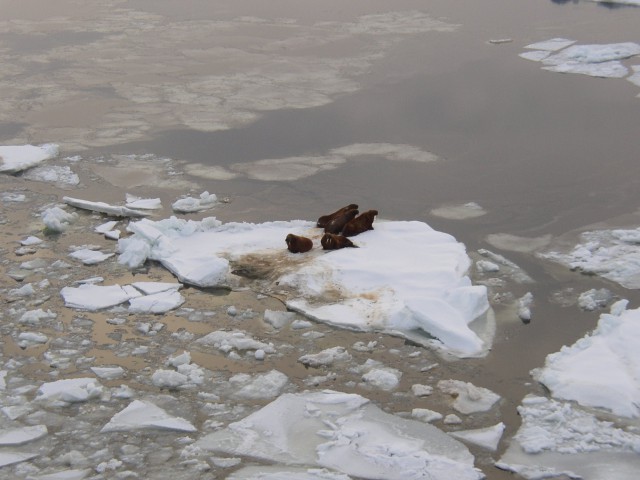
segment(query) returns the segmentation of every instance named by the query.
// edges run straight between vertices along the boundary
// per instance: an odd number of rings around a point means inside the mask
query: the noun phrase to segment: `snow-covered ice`
[[[261,350],[270,354],[275,353],[275,349],[272,344],[269,344],[256,340],[245,332],[237,331],[214,331],[196,340],[194,343],[205,346],[211,346],[223,352],[227,353],[235,350],[239,351],[254,350]]]
[[[152,429],[171,430],[189,432],[195,432],[197,429],[189,422],[182,418],[170,415],[164,410],[148,401],[138,400],[134,400],[124,409],[112,417],[110,421],[101,429],[101,433],[112,432],[122,432],[133,431],[143,429]]]
[[[437,385],[442,392],[456,397],[452,405],[454,409],[463,414],[469,414],[488,411],[502,398],[497,394],[485,388],[476,386],[470,383],[457,380],[440,380]]]
[[[346,348],[339,346],[331,347],[314,354],[305,354],[298,359],[299,362],[308,367],[316,368],[330,366],[337,362],[348,362],[352,360],[352,357]]]
[[[375,229],[353,238],[360,248],[339,250],[327,253],[317,247],[300,262],[289,261],[291,254],[285,248],[284,238],[290,233],[309,236],[319,242],[321,231],[310,221],[220,224],[216,221],[182,222],[172,218],[166,221],[154,222],[147,219],[129,225],[134,235],[119,242],[120,262],[133,267],[139,265],[147,257],[159,261],[183,282],[205,287],[222,286],[237,282],[232,265],[242,264],[247,257],[259,253],[275,272],[279,286],[292,289],[286,306],[318,321],[356,330],[378,330],[407,337],[426,345],[432,345],[459,356],[479,356],[486,352],[490,340],[480,336],[468,325],[487,311],[488,303],[485,286],[472,286],[467,274],[471,263],[463,245],[447,234],[435,231],[422,222],[376,222]]]
[[[172,208],[175,212],[184,213],[190,213],[197,212],[211,208],[218,203],[218,199],[216,195],[205,191],[197,198],[188,196],[177,200],[172,204]]]
[[[43,222],[48,230],[52,232],[63,232],[76,220],[77,216],[75,213],[70,213],[57,206],[54,206],[43,211],[42,216]]]
[[[562,348],[559,352],[548,355],[543,368],[534,371],[534,377],[549,389],[555,398],[575,401],[584,406],[603,408],[623,417],[640,417],[640,351],[637,346],[640,342],[640,309],[625,310],[626,300],[621,300],[612,306],[613,313],[602,314],[595,330],[581,339],[571,346]]]
[[[573,270],[578,270],[585,273],[598,275],[618,283],[627,288],[634,289],[640,288],[640,228],[632,229],[595,230],[581,233],[579,243],[569,251],[549,250],[539,253],[540,257],[555,261],[564,265]]]
[[[162,208],[161,200],[158,198],[143,198],[134,195],[126,193],[126,207],[136,210],[149,210],[158,209]]]
[[[86,248],[82,248],[73,252],[69,254],[70,257],[80,261],[86,265],[92,265],[100,263],[114,256],[116,253],[105,253],[95,250]]]
[[[450,435],[471,444],[476,445],[491,451],[496,451],[505,428],[505,424],[501,422],[493,426],[470,430],[465,430],[449,432]]]
[[[49,404],[67,404],[81,402],[100,397],[103,391],[103,389],[99,382],[94,378],[73,378],[71,379],[65,379],[42,384],[37,390],[35,400]]]
[[[530,395],[524,398],[517,411],[522,419],[522,424],[505,453],[496,464],[500,468],[516,472],[528,479],[538,479],[560,477],[563,473],[572,478],[581,478],[593,480],[635,480],[640,466],[640,436],[615,427],[612,422],[599,420],[592,414],[569,403]]]
[[[384,478],[389,480],[415,478],[474,480],[484,477],[473,465],[473,457],[464,446],[435,427],[426,423],[401,418],[384,412],[360,395],[325,390],[298,394],[284,394],[258,411],[224,429],[202,437],[195,444],[198,448],[235,455],[244,455],[263,460],[292,466],[321,467],[345,474],[368,479]]]
[[[0,146],[0,172],[5,173],[16,173],[33,167],[48,159],[55,158],[59,153],[58,145],[54,144],[45,144],[40,146],[29,145],[13,146]]]

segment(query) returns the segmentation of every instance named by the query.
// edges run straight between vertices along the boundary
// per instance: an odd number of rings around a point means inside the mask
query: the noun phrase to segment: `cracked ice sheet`
[[[75,32],[87,33],[88,40],[19,54],[9,48],[0,50],[0,79],[0,87],[11,94],[0,97],[0,118],[28,124],[22,135],[27,138],[47,129],[53,138],[65,138],[65,148],[76,150],[137,140],[146,136],[151,130],[184,127],[205,131],[213,131],[246,125],[260,117],[262,112],[288,108],[307,108],[331,103],[339,95],[356,91],[360,88],[359,77],[386,55],[399,36],[436,32],[451,32],[458,27],[417,11],[393,11],[360,16],[352,21],[336,21],[311,24],[296,19],[240,17],[224,21],[203,19],[181,20],[125,7],[120,1],[111,0],[83,9],[80,22],[75,12],[61,10],[57,16],[38,20],[0,20],[2,33],[26,36]],[[51,125],[51,118],[58,118],[62,108],[73,108],[77,112],[65,126]],[[56,76],[43,76],[32,65],[57,64]],[[219,48],[200,48],[201,38],[211,38]],[[105,78],[115,91],[112,98],[104,98]],[[320,47],[323,55],[309,53]]]
[[[600,421],[593,415],[570,403],[560,402],[542,397],[526,396],[518,410],[523,423],[513,438],[507,450],[496,464],[498,468],[515,472],[528,479],[539,479],[560,477],[564,472],[569,478],[596,480],[636,480],[640,463],[640,436],[636,435],[615,427],[611,422]]]
[[[575,401],[584,406],[602,408],[621,416],[635,418],[640,417],[640,348],[640,309],[625,310],[627,300],[621,300],[612,306],[612,314],[602,314],[595,330],[569,347],[565,346],[558,352],[547,356],[544,367],[532,372],[535,378],[549,388],[555,398]]]
[[[316,320],[345,328],[364,331],[380,331],[400,335],[462,357],[484,355],[490,344],[490,339],[480,337],[468,325],[489,309],[485,286],[473,286],[466,274],[471,262],[463,246],[448,234],[436,231],[422,222],[376,222],[373,230],[354,237],[353,241],[361,248],[325,252],[318,246],[322,231],[309,222],[230,223],[206,229],[200,222],[183,222],[170,219],[158,222],[146,220],[130,225],[132,231],[141,232],[120,245],[121,261],[138,255],[127,252],[127,248],[152,251],[148,257],[159,261],[183,282],[203,287],[223,286],[234,282],[229,262],[250,268],[259,257],[278,279],[279,287],[291,288],[288,307]],[[306,255],[291,254],[286,250],[284,240],[288,233],[307,236],[314,240],[316,248]]]
[[[359,395],[326,390],[300,394],[285,394],[260,410],[237,422],[230,424],[227,428],[200,438],[195,444],[198,448],[235,455],[245,455],[279,464],[313,467],[322,467],[360,478],[384,478],[389,480],[413,478],[476,480],[484,477],[473,465],[474,458],[464,446],[435,427],[418,421],[404,419],[384,412]]]

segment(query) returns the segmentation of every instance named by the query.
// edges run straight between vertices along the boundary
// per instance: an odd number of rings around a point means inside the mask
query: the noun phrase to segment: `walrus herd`
[[[317,221],[316,226],[319,228],[323,228],[325,233],[321,239],[321,245],[324,250],[335,250],[348,247],[355,248],[359,248],[348,237],[352,237],[369,230],[373,230],[373,223],[375,218],[378,214],[378,210],[369,210],[359,214],[358,205],[354,204],[350,204],[330,214],[321,216]],[[313,246],[312,240],[306,237],[296,235],[289,233],[285,240],[288,250],[293,253],[304,253],[310,251]]]

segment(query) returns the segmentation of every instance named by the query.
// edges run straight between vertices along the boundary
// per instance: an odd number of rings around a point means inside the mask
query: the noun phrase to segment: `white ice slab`
[[[133,209],[147,210],[160,209],[162,208],[161,202],[160,198],[143,198],[133,195],[126,193],[126,207]]]
[[[2,451],[4,452],[0,452],[0,467],[13,464],[18,463],[29,460],[38,456],[38,453],[16,452]]]
[[[493,426],[484,428],[469,430],[450,432],[448,433],[456,438],[491,451],[496,451],[505,428],[505,424],[501,422]]]
[[[46,160],[56,157],[59,152],[58,145],[54,144],[45,144],[40,146],[27,145],[17,146],[0,146],[0,172],[5,173],[15,173],[32,167]]]
[[[205,191],[197,198],[189,196],[184,198],[179,199],[172,204],[172,208],[175,212],[184,213],[193,213],[211,208],[217,204],[218,200],[216,195]]]
[[[131,285],[146,295],[149,295],[163,292],[172,291],[176,291],[182,288],[182,284],[173,282],[135,282],[131,284]]]
[[[85,310],[94,311],[112,307],[128,301],[131,299],[141,296],[141,293],[131,286],[125,285],[124,287],[117,285],[105,286],[88,284],[84,284],[77,287],[65,287],[60,291],[67,307]]]
[[[0,446],[20,445],[42,438],[48,434],[48,428],[44,425],[35,425],[33,426],[28,426],[20,428],[4,429],[0,431]]]
[[[558,352],[547,356],[544,367],[534,372],[535,378],[549,388],[553,396],[560,399],[573,400],[584,406],[603,408],[625,417],[640,417],[640,344],[640,309],[620,311],[621,301],[612,307],[616,314],[602,314],[595,330],[569,347],[564,347]]]
[[[189,432],[193,432],[197,430],[192,424],[181,418],[172,416],[162,409],[147,401],[135,400],[124,409],[112,417],[112,418],[101,430],[102,433],[109,432],[114,432],[133,431],[141,429],[152,429],[171,430]]]
[[[618,61],[607,61],[609,62],[590,63],[570,62],[560,63],[556,65],[541,67],[545,70],[560,73],[576,73],[595,77],[610,78],[622,78],[628,75],[628,70],[623,64]],[[543,63],[547,60],[542,59]]]
[[[640,44],[629,42],[622,42],[624,43],[606,44],[574,45],[544,59],[543,63],[547,65],[558,65],[570,62],[583,64],[592,63],[599,63],[628,58],[640,54]]]
[[[195,343],[207,346],[211,346],[226,353],[235,350],[241,351],[252,350],[262,350],[267,353],[276,353],[272,344],[268,344],[254,339],[244,332],[238,331],[214,331],[195,341]]]
[[[125,374],[125,370],[119,366],[114,367],[90,367],[94,374],[100,378],[108,380],[113,380],[121,377]]]
[[[72,403],[83,402],[93,398],[99,397],[102,392],[102,387],[95,378],[75,378],[71,379],[66,379],[42,384],[37,391],[35,400],[40,401],[51,402],[60,401],[66,403]]]
[[[470,383],[457,380],[440,380],[437,385],[440,390],[455,397],[452,407],[463,414],[469,414],[486,411],[490,410],[501,397],[492,391],[482,387],[478,387]]]
[[[163,291],[149,295],[129,299],[129,313],[144,313],[157,314],[164,313],[177,308],[185,302],[185,298],[176,290],[171,290]]]
[[[149,213],[141,210],[136,210],[123,206],[117,206],[108,204],[104,202],[96,202],[64,196],[63,201],[67,204],[80,209],[83,209],[118,217],[139,217],[149,215]]]
[[[69,254],[70,257],[80,261],[86,265],[92,265],[100,263],[114,256],[114,253],[104,253],[96,250],[86,249],[87,248],[77,250]]]
[[[516,472],[528,479],[558,478],[565,471],[570,478],[582,478],[592,480],[637,480],[640,467],[640,458],[638,451],[640,436],[615,427],[611,422],[598,420],[594,415],[568,402],[561,402],[541,397],[528,396],[523,399],[522,405],[517,408],[522,420],[522,425],[512,440],[507,450],[496,465],[500,468]]]
[[[299,394],[285,394],[260,410],[222,430],[206,435],[195,443],[198,448],[235,455],[244,455],[280,464],[327,468],[345,474],[368,479],[405,480],[409,478],[428,478],[432,480],[476,480],[484,477],[473,465],[474,458],[463,445],[433,426],[425,423],[401,418],[384,412],[361,396],[332,391],[322,391]]]

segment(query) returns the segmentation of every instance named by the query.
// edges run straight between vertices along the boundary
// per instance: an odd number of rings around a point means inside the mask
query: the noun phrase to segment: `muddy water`
[[[524,269],[536,282],[531,285],[510,284],[491,293],[510,293],[516,298],[531,290],[534,296],[533,319],[528,325],[518,319],[511,304],[496,303],[497,331],[493,349],[486,358],[449,362],[396,338],[319,327],[326,337],[316,342],[303,342],[295,331],[271,332],[260,320],[264,309],[284,309],[276,299],[256,299],[254,292],[216,292],[187,289],[188,306],[218,311],[215,328],[233,328],[237,323],[223,314],[228,305],[257,312],[255,320],[242,325],[248,330],[294,346],[291,354],[261,365],[265,371],[277,367],[301,387],[309,372],[295,360],[302,352],[362,341],[380,342],[374,353],[354,353],[357,364],[371,357],[405,372],[398,391],[407,391],[413,383],[433,383],[442,378],[464,379],[497,392],[505,398],[498,411],[474,418],[464,426],[483,425],[502,419],[508,426],[500,452],[519,424],[515,408],[526,393],[541,392],[528,373],[543,364],[546,355],[576,340],[595,326],[599,312],[583,312],[568,301],[589,288],[609,288],[618,298],[628,298],[632,307],[640,305],[640,295],[607,281],[580,275],[542,261],[530,254],[496,248],[487,242],[487,235],[503,233],[526,237],[559,236],[593,225],[637,226],[639,172],[637,127],[640,123],[639,89],[625,80],[554,74],[518,57],[526,44],[558,36],[589,43],[636,41],[639,9],[608,9],[592,3],[514,2],[492,0],[479,11],[476,2],[430,1],[429,14],[460,26],[455,32],[408,35],[394,41],[358,79],[359,89],[337,95],[327,105],[262,111],[255,121],[223,131],[203,132],[151,118],[139,138],[85,145],[85,149],[63,151],[64,155],[81,154],[85,160],[78,168],[83,181],[78,197],[113,202],[121,201],[125,192],[161,197],[166,208],[179,194],[207,190],[232,200],[213,212],[222,220],[311,219],[351,202],[379,210],[381,217],[397,220],[422,220],[464,242],[471,253],[483,247],[504,255]],[[410,144],[441,157],[433,163],[391,162],[372,156],[351,158],[337,168],[293,181],[262,181],[244,177],[216,180],[185,174],[168,179],[163,167],[128,167],[126,162],[104,162],[117,155],[150,154],[176,161],[176,171],[188,164],[222,167],[268,159],[327,154],[333,149],[356,143]],[[190,7],[138,0],[125,5],[172,20],[204,19],[225,21],[244,15],[271,18],[291,16],[306,24],[322,21],[350,20],[373,11],[424,9],[424,1],[340,3],[284,2],[268,6],[262,2],[187,2]],[[42,108],[35,104],[26,115],[17,114],[0,125],[0,139],[64,142],[59,133],[92,122],[128,102],[107,86],[118,78],[107,78],[98,95]],[[118,342],[141,340],[134,328],[108,325],[103,314],[90,314],[96,348],[84,355],[96,357],[98,363],[123,365],[133,373],[150,368],[158,358],[116,357],[108,347]],[[8,189],[23,188],[35,194],[31,203],[6,214],[2,235],[7,248],[20,236],[36,229],[32,209],[66,195],[50,186],[18,180],[2,184]],[[50,43],[26,34],[0,35],[1,46],[20,56],[101,39],[101,33],[55,33]],[[393,412],[407,412],[418,406],[445,412],[447,399],[436,396],[428,402],[400,395],[366,391],[366,395]],[[474,201],[484,208],[488,214],[467,220],[452,220],[434,216],[431,209]],[[212,370],[237,374],[246,368],[223,357],[194,352],[194,362]],[[171,313],[163,319],[169,332],[184,330],[200,335],[214,328],[210,323],[193,323]],[[341,39],[330,46],[311,45],[307,52],[335,57],[339,50],[358,51],[364,38]],[[35,2],[7,2],[17,19],[46,19],[47,12],[36,12]],[[490,467],[493,456],[472,448],[489,479],[512,478]],[[81,229],[51,240],[58,252],[82,241]],[[340,371],[336,382],[322,386],[347,390],[345,383],[358,380],[354,372]],[[25,369],[35,380],[47,379],[47,366],[36,361]],[[244,35],[224,37],[225,46],[249,42]],[[4,348],[5,356],[26,354],[8,340]],[[126,281],[126,273],[95,268],[96,272]],[[61,65],[32,65],[32,72],[54,70]],[[155,265],[149,271],[159,279],[168,279],[168,274]],[[37,133],[21,137],[30,123],[38,125]],[[81,22],[92,14],[81,9],[73,21]],[[167,52],[179,67],[182,52]],[[425,368],[437,361],[439,367],[424,374]],[[489,40],[506,38],[511,41],[492,45]],[[205,39],[194,47],[210,48]],[[260,31],[266,37],[283,33]],[[28,351],[41,356],[44,348]],[[215,65],[197,67],[217,71]]]

